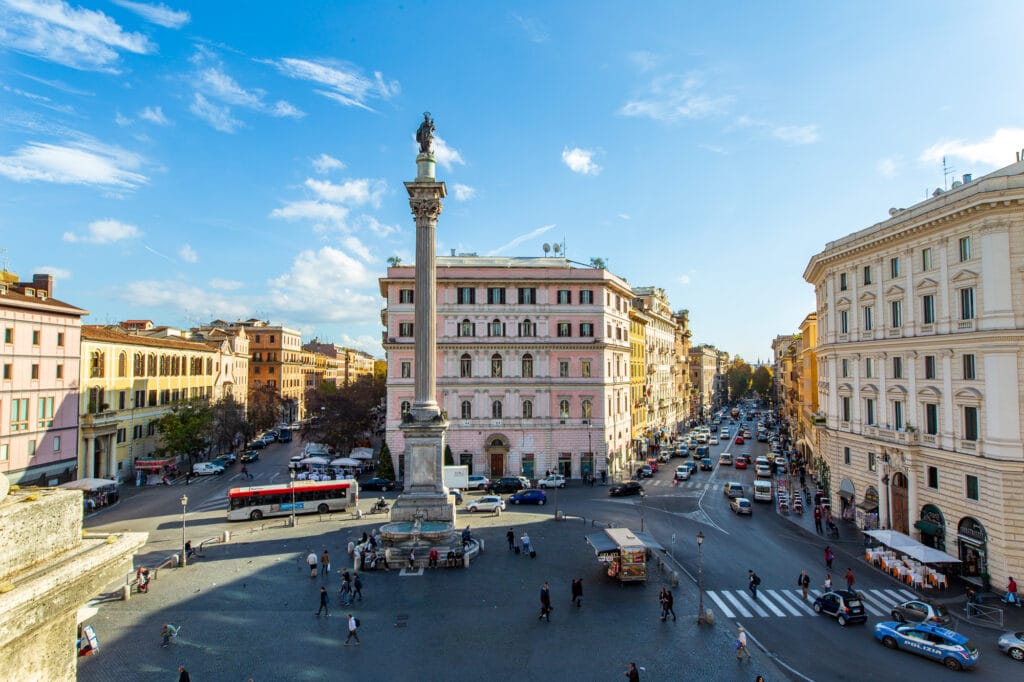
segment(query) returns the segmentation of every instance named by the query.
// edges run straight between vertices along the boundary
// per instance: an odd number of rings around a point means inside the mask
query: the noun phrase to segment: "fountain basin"
[[[398,521],[385,524],[380,529],[381,536],[386,544],[396,544],[411,540],[422,540],[430,542],[440,542],[449,540],[454,532],[453,524],[441,521],[423,521],[418,523],[407,521]]]

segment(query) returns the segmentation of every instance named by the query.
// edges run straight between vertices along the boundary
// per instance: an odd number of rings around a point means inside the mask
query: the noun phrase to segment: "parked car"
[[[538,488],[550,488],[548,487],[564,488],[566,484],[565,477],[561,474],[551,474],[545,478],[538,480]]]
[[[963,635],[934,624],[922,623],[913,624],[894,621],[884,621],[876,624],[874,630],[876,639],[890,649],[902,649],[941,662],[950,670],[960,670],[974,665],[979,657],[979,651],[969,639]]]
[[[470,475],[468,478],[468,482],[467,489],[486,490],[490,484],[490,480],[486,476],[478,475]]]
[[[289,429],[281,429],[279,433],[278,440],[281,443],[285,443],[292,442],[293,438],[292,435],[292,431]]]
[[[248,450],[240,457],[240,461],[244,463],[259,461],[260,454],[258,450]]]
[[[628,481],[622,484],[611,486],[609,489],[609,496],[622,496],[637,495],[643,493],[643,488],[639,482],[635,481]]]
[[[505,502],[499,495],[485,495],[469,502],[466,507],[469,512],[488,511],[493,511],[496,509],[505,510]]]
[[[487,488],[488,492],[495,493],[515,493],[522,489],[529,487],[529,485],[524,485],[522,481],[519,477],[503,477],[491,483]]]
[[[221,474],[224,472],[224,468],[211,462],[201,462],[193,465],[193,474],[199,476]]]
[[[389,491],[393,491],[398,484],[393,480],[377,477],[368,479],[368,480],[359,484],[361,490]]]
[[[735,497],[730,500],[730,507],[733,512],[739,515],[752,515],[752,505],[749,499],[742,497]]]
[[[263,439],[256,439],[252,441],[247,445],[247,449],[264,449],[267,444]]]
[[[737,498],[745,496],[742,484],[735,482],[726,482],[724,485],[723,492],[726,497],[733,498]]]
[[[513,504],[531,504],[544,505],[546,501],[546,495],[543,490],[535,488],[530,488],[518,492],[512,495],[509,499]]]
[[[690,467],[686,465],[682,465],[677,467],[674,475],[675,480],[679,481],[683,480],[687,480],[691,477],[692,471]]]
[[[997,643],[1000,650],[1006,653],[1012,658],[1017,661],[1024,661],[1024,631],[1011,632],[1004,633],[1000,636]]]
[[[928,600],[911,600],[895,605],[891,610],[892,618],[899,622],[910,622],[914,623],[925,622],[933,623],[944,626],[949,626],[953,621],[949,612],[943,604]]]
[[[823,593],[814,600],[813,607],[815,612],[828,614],[835,617],[840,625],[844,626],[850,623],[865,623],[867,619],[867,614],[860,595],[855,592],[846,590],[836,590]]]

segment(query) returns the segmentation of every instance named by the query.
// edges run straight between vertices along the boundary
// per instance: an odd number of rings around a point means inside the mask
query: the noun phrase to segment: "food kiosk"
[[[600,532],[587,535],[587,541],[595,550],[599,562],[605,566],[608,576],[614,578],[620,582],[632,582],[645,581],[647,577],[647,557],[650,550],[664,548],[649,534],[624,528],[610,528]]]

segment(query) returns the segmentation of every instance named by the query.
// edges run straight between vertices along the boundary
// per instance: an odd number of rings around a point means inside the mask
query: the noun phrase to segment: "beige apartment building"
[[[827,461],[833,507],[863,527],[881,526],[907,533],[960,559],[966,579],[1003,588],[1009,575],[1024,575],[1024,356],[1024,161],[977,179],[966,176],[951,189],[907,209],[891,209],[888,219],[830,243],[809,261],[803,277],[816,288],[817,328],[814,351],[818,366],[818,399],[825,420],[817,425],[817,454]]]

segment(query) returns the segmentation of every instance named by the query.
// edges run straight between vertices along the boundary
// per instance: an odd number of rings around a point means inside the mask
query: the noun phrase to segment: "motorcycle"
[[[374,504],[369,513],[373,514],[380,513],[390,513],[390,507],[385,501],[381,500]]]

